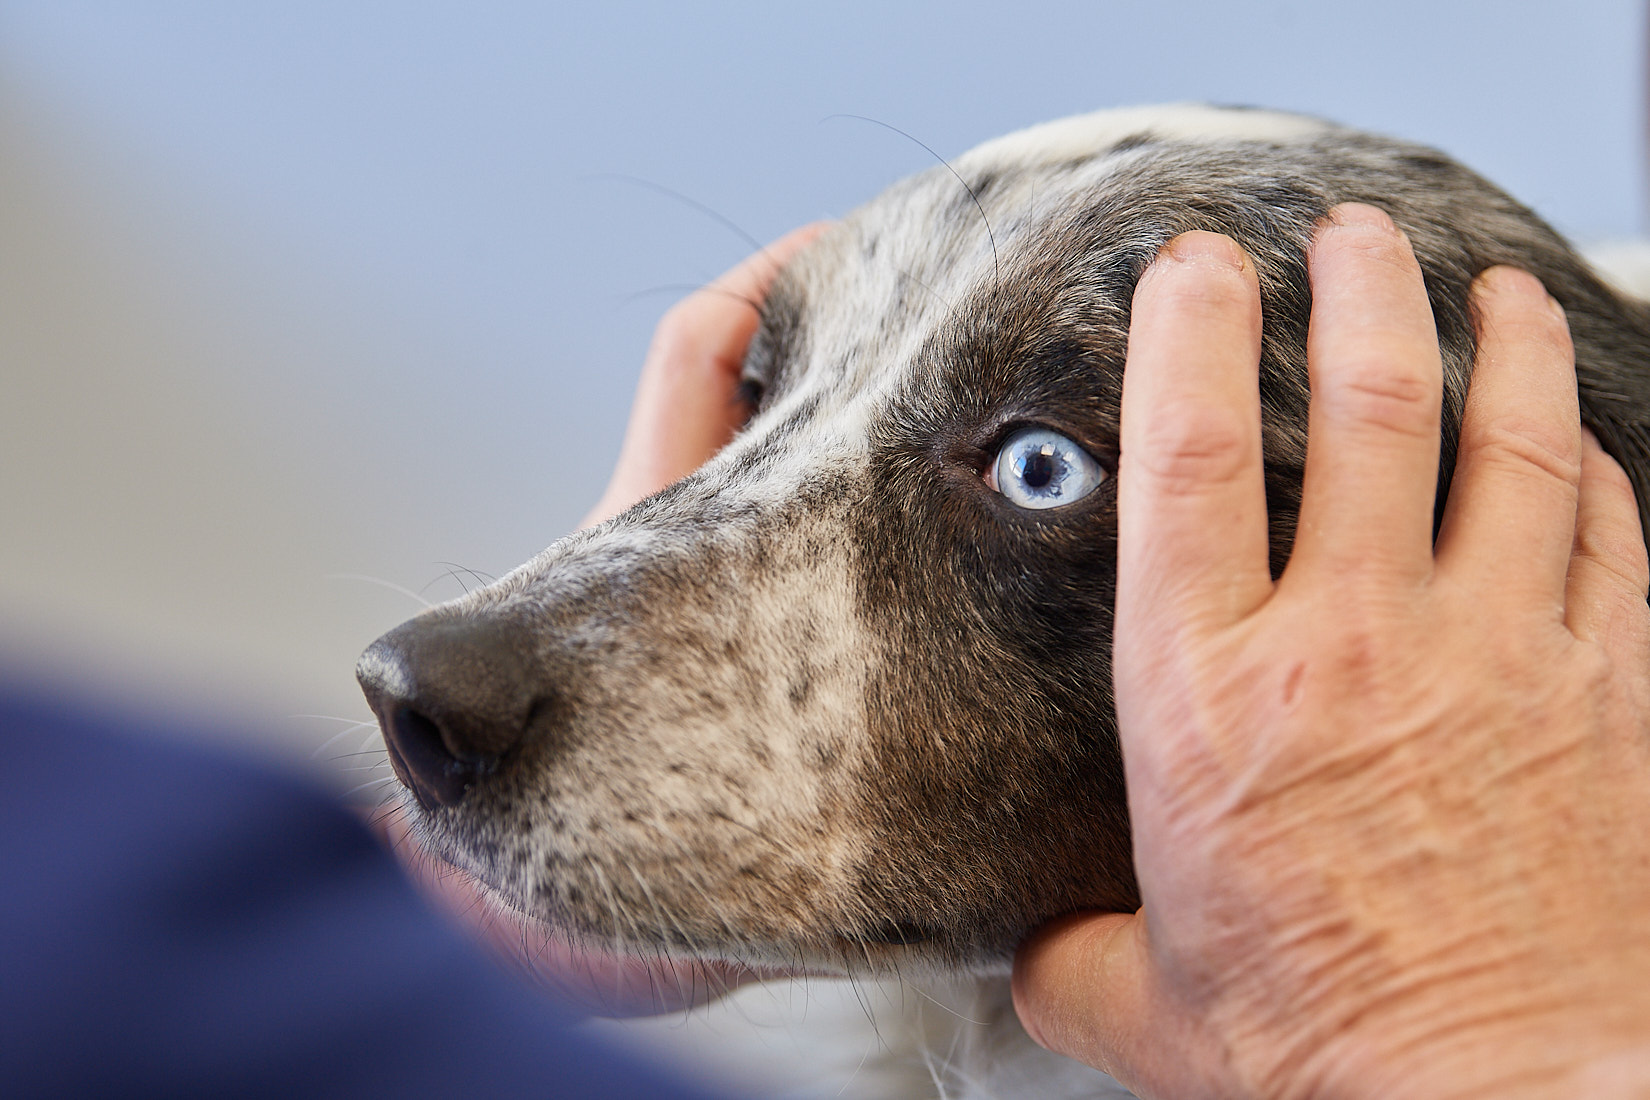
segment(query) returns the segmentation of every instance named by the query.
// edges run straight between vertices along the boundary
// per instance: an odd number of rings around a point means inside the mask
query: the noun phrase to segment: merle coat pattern
[[[1187,229],[1222,231],[1246,247],[1258,270],[1265,319],[1261,386],[1275,569],[1288,558],[1306,446],[1307,251],[1317,220],[1344,200],[1381,205],[1409,235],[1426,276],[1445,367],[1442,495],[1447,485],[1475,342],[1468,284],[1485,267],[1509,262],[1535,272],[1569,313],[1585,420],[1650,501],[1650,309],[1605,287],[1564,241],[1521,204],[1440,153],[1297,116],[1180,106],[1087,115],[1007,136],[899,184],[834,226],[778,277],[745,365],[749,426],[706,467],[605,524],[562,540],[500,581],[413,619],[371,647],[359,669],[426,844],[479,876],[510,904],[599,945],[637,951],[705,955],[830,972],[1006,974],[1013,947],[1040,921],[1077,908],[1137,905],[1109,675],[1116,519],[1113,482],[1065,507],[1027,512],[992,490],[981,476],[1008,433],[1031,424],[1057,429],[1115,472],[1121,379],[1133,286],[1161,245]]]

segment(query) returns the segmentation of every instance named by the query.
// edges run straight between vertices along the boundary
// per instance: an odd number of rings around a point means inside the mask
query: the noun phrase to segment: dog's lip
[[[398,809],[374,819],[411,877],[451,920],[465,928],[530,984],[541,987],[579,1015],[621,1017],[652,1015],[705,1005],[751,982],[806,976],[803,971],[749,966],[731,961],[623,956],[573,942],[556,930],[501,903],[495,894],[472,876],[424,850],[413,837],[404,813]]]

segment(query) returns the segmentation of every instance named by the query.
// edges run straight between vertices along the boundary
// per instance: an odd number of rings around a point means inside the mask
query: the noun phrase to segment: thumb
[[[1133,914],[1081,913],[1061,918],[1039,929],[1016,953],[1012,979],[1013,1006],[1029,1035],[1040,1045],[1098,1068],[1138,1092],[1140,1083],[1163,1080],[1160,1068],[1149,1064],[1152,1050],[1172,1049],[1179,1044],[1165,1042],[1171,1031],[1155,987],[1143,910]]]

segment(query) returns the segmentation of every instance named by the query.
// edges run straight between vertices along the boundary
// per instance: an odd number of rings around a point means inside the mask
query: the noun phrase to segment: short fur
[[[424,840],[526,912],[610,948],[705,955],[842,973],[888,970],[1004,976],[1016,944],[1041,921],[1076,908],[1132,909],[1137,900],[1109,675],[1116,524],[1114,483],[1065,508],[1025,512],[987,487],[981,473],[1012,429],[1044,424],[1074,439],[1115,472],[1121,380],[1133,286],[1163,243],[1187,229],[1217,230],[1239,240],[1258,268],[1265,316],[1261,388],[1274,567],[1282,569],[1293,536],[1306,443],[1307,250],[1316,224],[1335,203],[1362,200],[1385,208],[1408,233],[1425,272],[1446,373],[1440,497],[1447,487],[1475,340],[1468,285],[1488,265],[1512,263],[1537,273],[1570,316],[1585,420],[1650,502],[1650,309],[1613,292],[1530,210],[1439,152],[1304,118],[1257,111],[1177,107],[1086,115],[1009,136],[898,184],[832,228],[779,276],[744,368],[754,410],[746,429],[705,468],[597,528],[564,539],[498,582],[419,617],[381,640],[361,659],[360,678],[384,725]]]

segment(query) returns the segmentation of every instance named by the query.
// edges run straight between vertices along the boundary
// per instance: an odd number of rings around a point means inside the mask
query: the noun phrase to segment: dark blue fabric
[[[566,1030],[569,1022],[534,992],[517,984],[425,908],[390,858],[350,814],[296,780],[155,734],[117,716],[77,713],[49,700],[8,691],[0,686],[0,1097],[31,1097],[627,1097],[687,1100],[700,1094]]]

